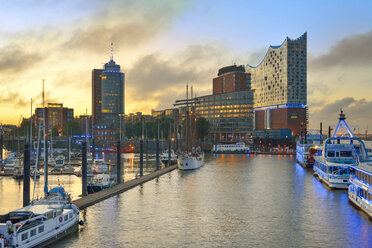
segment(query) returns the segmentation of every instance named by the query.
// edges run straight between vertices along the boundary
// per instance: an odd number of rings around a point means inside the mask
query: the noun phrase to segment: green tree
[[[78,121],[74,120],[70,120],[67,124],[67,125],[64,129],[63,131],[63,135],[67,135],[67,129],[68,131],[69,136],[72,135],[81,135],[81,127]]]
[[[52,129],[52,136],[54,137],[59,136],[59,133],[57,125],[56,127],[55,125]]]
[[[208,120],[206,118],[202,117],[198,117],[196,123],[197,134],[199,139],[202,140],[204,140],[204,138],[208,133],[210,128],[210,124]]]

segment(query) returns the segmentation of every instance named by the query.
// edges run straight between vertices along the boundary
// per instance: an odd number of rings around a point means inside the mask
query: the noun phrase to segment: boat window
[[[335,156],[335,152],[333,151],[328,151],[327,154],[328,157],[334,157]]]
[[[57,215],[56,211],[54,211],[53,213],[53,217],[54,219]]]
[[[38,233],[40,233],[44,232],[44,225],[40,226],[38,229]]]
[[[340,156],[343,157],[352,157],[352,152],[350,151],[341,151]]]
[[[348,170],[350,169],[345,169],[347,168],[343,169],[340,169],[339,174],[340,175],[344,175],[348,174]]]
[[[68,220],[68,216],[67,213],[64,217],[64,221]]]
[[[30,237],[32,237],[36,235],[36,227],[34,230],[33,228],[30,232]]]
[[[23,241],[27,239],[28,239],[28,232],[26,232],[22,234],[21,237],[21,241]]]
[[[48,220],[49,219],[53,218],[53,212],[48,212],[46,216]]]
[[[57,212],[57,216],[61,215],[62,214],[62,210],[60,208]]]
[[[72,216],[72,213],[69,213],[69,217],[71,220]]]
[[[339,157],[339,152],[336,152],[336,157]]]

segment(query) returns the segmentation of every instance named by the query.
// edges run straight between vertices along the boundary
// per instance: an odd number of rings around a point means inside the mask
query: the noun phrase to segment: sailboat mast
[[[30,115],[31,113],[30,118],[30,159],[31,161],[32,149],[32,97],[31,100],[31,110]]]
[[[186,127],[186,149],[188,155],[189,152],[189,132],[188,128],[189,122],[189,114],[188,97],[188,83],[186,86],[186,117],[185,121]]]
[[[43,142],[44,160],[44,193],[47,194],[48,192],[47,182],[48,180],[48,167],[46,153],[47,146],[46,145],[46,126],[45,128],[46,123],[45,121],[46,117],[45,110],[44,93],[44,78],[43,81],[43,90],[42,94],[43,108]]]

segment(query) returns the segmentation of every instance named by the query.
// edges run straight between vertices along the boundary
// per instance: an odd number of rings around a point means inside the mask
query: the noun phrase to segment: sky
[[[198,96],[212,93],[212,80],[219,68],[233,64],[254,65],[260,62],[270,45],[280,45],[287,36],[294,39],[307,32],[308,36],[308,99],[310,128],[317,129],[322,120],[323,126],[336,125],[339,109],[344,109],[348,122],[362,133],[368,126],[372,131],[372,26],[372,1],[315,0],[258,1],[186,0],[182,1],[164,0],[89,0],[67,0],[61,1],[45,0],[33,1],[29,0],[7,1],[0,0],[0,122],[17,124],[22,116],[29,118],[31,97],[35,108],[41,106],[42,79],[45,79],[46,102],[57,102],[74,109],[76,115],[91,113],[91,70],[100,67],[110,59],[110,42],[114,43],[114,58],[125,74],[125,113],[138,112],[151,113],[151,109],[171,108],[175,100],[185,97],[185,84],[192,84]]]

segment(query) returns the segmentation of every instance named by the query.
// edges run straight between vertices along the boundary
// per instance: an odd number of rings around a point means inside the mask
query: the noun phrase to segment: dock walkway
[[[90,194],[86,196],[79,199],[73,201],[72,203],[76,205],[79,209],[83,209],[111,197],[121,193],[130,189],[136,186],[144,183],[165,174],[177,168],[177,164],[172,166],[166,167],[150,174],[145,175],[137,179],[131,180],[115,186],[109,189],[103,190],[93,194]]]

